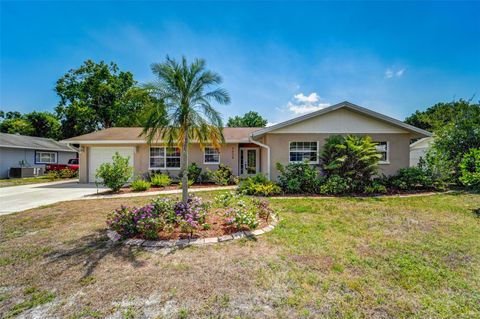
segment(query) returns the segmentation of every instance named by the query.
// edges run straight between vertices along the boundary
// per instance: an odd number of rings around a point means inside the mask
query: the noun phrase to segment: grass
[[[59,179],[53,179],[49,176],[45,175],[43,176],[34,177],[22,178],[0,179],[0,188],[3,187],[16,186],[33,184],[42,183],[46,183],[50,182],[59,181]],[[63,179],[61,180],[65,180],[67,179]]]
[[[0,314],[26,314],[33,311],[42,311],[43,317],[83,318],[112,316],[128,318],[148,317],[175,318],[319,318],[356,318],[361,317],[400,318],[478,318],[480,314],[480,219],[474,212],[480,205],[480,194],[444,194],[406,198],[271,199],[272,205],[279,210],[282,220],[275,230],[255,240],[246,239],[209,246],[167,251],[137,249],[109,244],[105,232],[105,217],[108,212],[121,204],[136,206],[146,203],[150,198],[111,199],[67,202],[0,217]],[[201,193],[206,198],[216,193]]]

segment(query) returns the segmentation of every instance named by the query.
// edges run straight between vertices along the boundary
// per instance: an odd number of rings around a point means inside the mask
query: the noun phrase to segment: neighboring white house
[[[433,137],[425,137],[415,142],[410,145],[410,167],[417,166],[421,157],[425,159],[426,154],[428,150],[431,146],[433,142]]]

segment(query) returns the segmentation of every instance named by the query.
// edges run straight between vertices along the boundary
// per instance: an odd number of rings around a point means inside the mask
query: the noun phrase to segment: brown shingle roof
[[[99,141],[106,142],[110,141],[121,142],[121,141],[135,143],[145,143],[145,137],[141,136],[142,128],[140,127],[114,127],[106,129],[66,139],[65,142],[82,144],[93,141]],[[251,127],[233,128],[225,127],[223,130],[224,137],[226,142],[236,143],[241,142],[248,142],[250,134],[255,131],[261,128],[249,128]]]

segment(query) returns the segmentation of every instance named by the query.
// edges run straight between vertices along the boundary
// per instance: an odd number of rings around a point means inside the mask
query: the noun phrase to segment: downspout
[[[259,146],[267,149],[267,179],[270,180],[270,147],[267,145],[260,142],[254,140],[251,134],[249,137],[249,141],[254,144],[259,145]]]

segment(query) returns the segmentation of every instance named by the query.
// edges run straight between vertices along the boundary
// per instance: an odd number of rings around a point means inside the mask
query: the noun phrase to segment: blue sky
[[[224,79],[223,87],[231,93],[232,104],[218,107],[225,118],[255,109],[273,123],[310,111],[346,100],[401,119],[418,109],[423,109],[437,102],[463,98],[480,97],[480,2],[362,3],[261,2],[257,3],[216,2],[176,3],[150,2],[5,2],[1,1],[1,54],[0,109],[26,112],[37,110],[52,110],[59,101],[53,90],[56,80],[70,69],[80,66],[85,59],[115,61],[121,69],[131,71],[140,83],[153,80],[149,64],[163,61],[166,55],[206,58],[209,68],[220,73]]]

